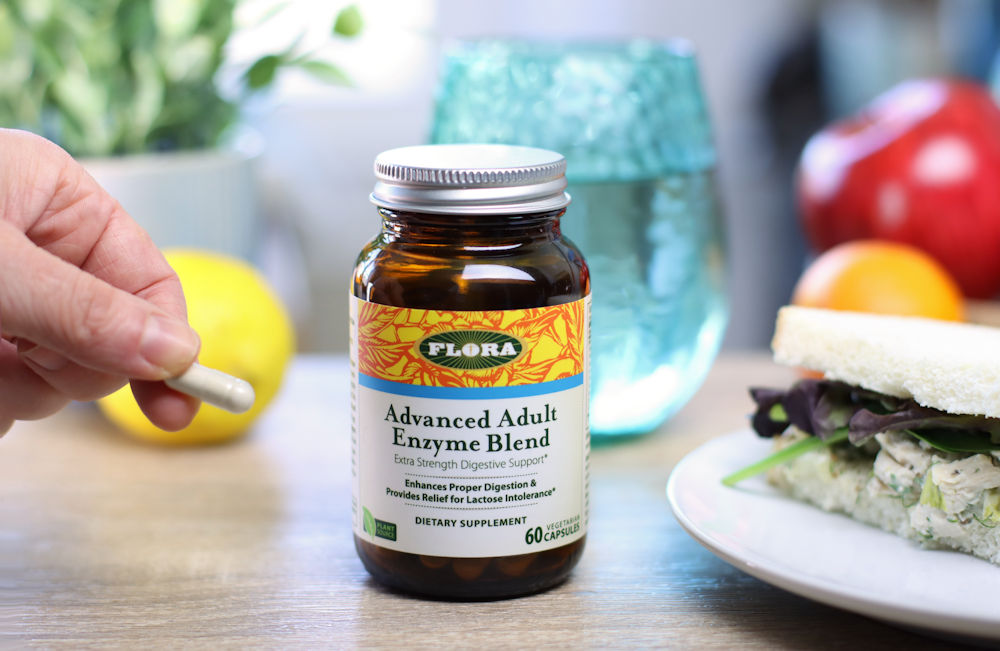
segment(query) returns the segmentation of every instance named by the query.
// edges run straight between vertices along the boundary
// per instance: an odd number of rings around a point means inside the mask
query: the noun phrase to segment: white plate
[[[758,476],[729,489],[721,484],[721,478],[768,455],[771,444],[746,429],[716,438],[687,455],[671,473],[666,492],[672,509],[680,524],[698,541],[722,559],[765,582],[817,601],[898,624],[949,634],[1000,639],[1000,568],[980,559],[954,552],[921,549],[919,545],[837,514],[831,514],[782,496]]]

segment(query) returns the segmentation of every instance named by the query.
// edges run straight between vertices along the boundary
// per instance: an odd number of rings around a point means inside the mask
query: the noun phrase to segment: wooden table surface
[[[708,438],[743,427],[750,407],[745,388],[750,383],[783,385],[793,377],[761,355],[725,355],[718,360],[702,390],[670,423],[646,437],[595,448],[592,454],[592,505],[587,550],[569,581],[550,591],[525,598],[483,603],[432,602],[389,592],[371,581],[354,553],[350,523],[348,370],[343,357],[302,357],[296,361],[281,396],[246,438],[234,444],[200,449],[167,449],[134,442],[113,430],[91,406],[74,406],[45,421],[18,424],[0,443],[0,644],[21,646],[348,647],[473,647],[870,648],[907,645],[908,649],[937,647],[940,642],[795,596],[750,577],[707,552],[678,526],[663,493],[672,466],[686,453]]]

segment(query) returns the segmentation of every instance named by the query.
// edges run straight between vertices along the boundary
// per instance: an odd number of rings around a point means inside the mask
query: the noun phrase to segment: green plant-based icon
[[[488,330],[457,330],[432,334],[420,341],[418,349],[421,355],[431,363],[450,368],[476,370],[497,367],[512,362],[520,356],[524,347],[520,340],[506,333]]]
[[[397,524],[381,520],[375,518],[368,508],[363,507],[363,530],[373,538],[377,537],[393,541],[397,541]]]

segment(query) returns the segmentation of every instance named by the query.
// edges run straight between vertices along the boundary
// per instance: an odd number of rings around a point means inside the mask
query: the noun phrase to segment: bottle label
[[[527,309],[486,311],[450,311],[398,308],[351,298],[351,317],[353,522],[356,535],[378,546],[416,554],[452,557],[492,557],[530,553],[563,546],[584,536],[587,524],[589,443],[588,412],[589,297],[563,305]]]

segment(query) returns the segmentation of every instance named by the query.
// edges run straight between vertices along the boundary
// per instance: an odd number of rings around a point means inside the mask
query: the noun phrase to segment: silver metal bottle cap
[[[374,166],[377,181],[370,199],[375,205],[393,210],[453,214],[510,214],[552,211],[564,208],[570,201],[565,177],[566,161],[560,153],[531,147],[486,144],[451,144],[403,147],[384,152],[377,157]]]

